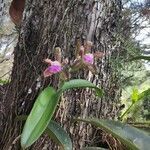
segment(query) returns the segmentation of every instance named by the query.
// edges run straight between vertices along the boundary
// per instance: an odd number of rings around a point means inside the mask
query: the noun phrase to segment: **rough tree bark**
[[[112,65],[112,59],[117,59],[120,54],[120,42],[116,37],[119,31],[119,23],[121,11],[121,0],[97,0],[99,1],[91,0],[45,0],[41,1],[37,0],[27,0],[24,13],[24,17],[19,35],[18,43],[14,51],[14,61],[10,84],[5,90],[2,101],[2,107],[3,116],[1,121],[3,126],[1,128],[2,132],[1,145],[3,150],[14,149],[20,149],[20,141],[19,136],[21,133],[22,123],[16,121],[15,119],[16,115],[29,114],[35,99],[40,91],[49,84],[57,88],[58,81],[54,76],[49,79],[43,79],[42,73],[46,66],[44,65],[43,60],[48,57],[53,57],[53,51],[56,46],[62,47],[62,53],[64,58],[68,57],[70,62],[75,58],[76,44],[77,39],[83,42],[88,40],[92,41],[94,45],[92,49],[93,52],[98,50],[107,54],[104,57],[96,62],[98,74],[96,75],[92,75],[88,72],[81,71],[76,74],[71,74],[72,78],[85,78],[91,81],[104,90],[104,94],[103,98],[96,100],[91,90],[75,90],[67,92],[64,94],[55,118],[59,122],[61,122],[65,129],[70,133],[73,140],[74,149],[79,149],[84,146],[93,145],[101,145],[103,139],[102,134],[92,127],[83,123],[79,123],[73,124],[70,122],[71,118],[79,116],[84,118],[90,116],[100,118],[115,118],[118,112],[118,106],[120,94],[119,83],[120,85],[119,72],[115,70]],[[47,137],[44,136],[30,148],[38,150],[45,149],[57,149],[57,147],[52,147],[52,143],[46,141]],[[41,87],[38,86],[40,82]]]

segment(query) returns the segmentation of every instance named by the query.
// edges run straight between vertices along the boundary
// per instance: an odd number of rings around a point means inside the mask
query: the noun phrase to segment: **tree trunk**
[[[16,121],[15,118],[18,115],[24,115],[29,113],[40,90],[49,84],[57,88],[58,82],[57,78],[53,76],[45,80],[42,75],[43,71],[46,67],[42,60],[48,57],[53,59],[54,55],[54,47],[59,46],[62,50],[63,58],[68,58],[70,63],[75,57],[77,40],[83,43],[86,41],[92,41],[94,45],[92,49],[93,52],[97,50],[105,53],[104,57],[96,62],[98,75],[92,75],[87,71],[81,71],[75,74],[71,74],[71,78],[83,78],[91,81],[104,90],[104,96],[100,99],[97,100],[91,90],[73,90],[65,93],[62,98],[58,111],[57,110],[55,119],[62,124],[67,131],[70,132],[73,142],[74,149],[79,149],[84,146],[102,145],[102,133],[98,131],[89,125],[82,123],[71,123],[71,119],[74,117],[80,117],[84,118],[86,117],[109,118],[111,119],[116,117],[119,109],[118,105],[120,96],[120,91],[119,86],[120,82],[119,77],[121,73],[113,68],[112,60],[118,59],[120,54],[120,42],[116,37],[119,32],[119,23],[121,11],[121,0],[111,0],[100,1],[90,0],[86,1],[82,0],[46,0],[42,1],[34,0],[27,0],[24,15],[17,45],[14,52],[14,61],[10,84],[5,90],[2,101],[3,114],[2,121],[2,135],[1,144],[3,150],[16,149],[20,149],[20,141],[19,136],[21,133],[22,123]],[[46,141],[47,137],[43,136],[40,140],[35,143],[30,149],[39,150],[49,147],[46,149],[58,149],[56,148],[52,147],[52,143]],[[38,88],[39,82],[41,86]]]

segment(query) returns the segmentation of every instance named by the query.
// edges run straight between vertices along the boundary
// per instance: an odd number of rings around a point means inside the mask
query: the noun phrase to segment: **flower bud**
[[[61,48],[60,47],[56,47],[55,50],[55,60],[59,61],[60,63],[61,61]]]
[[[93,43],[91,41],[87,41],[85,45],[85,53],[91,52],[91,47],[92,49]]]

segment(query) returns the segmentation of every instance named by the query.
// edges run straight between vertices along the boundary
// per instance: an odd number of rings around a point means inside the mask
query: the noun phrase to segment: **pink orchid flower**
[[[83,55],[83,62],[86,64],[93,64],[94,62],[94,55],[92,53],[88,53],[88,54]]]
[[[62,71],[62,67],[60,62],[56,61],[52,61],[49,59],[48,59],[43,60],[47,63],[48,63],[49,66],[48,67],[44,72],[43,75],[44,73],[44,77],[47,77],[60,72]]]

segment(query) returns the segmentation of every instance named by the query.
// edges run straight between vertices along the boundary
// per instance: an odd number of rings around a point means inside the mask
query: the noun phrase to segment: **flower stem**
[[[130,110],[134,104],[135,103],[132,103],[125,112],[121,115],[120,120],[122,120],[125,115],[129,113]]]

